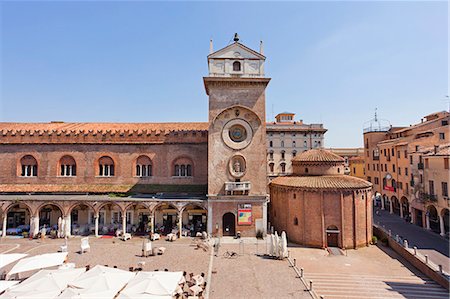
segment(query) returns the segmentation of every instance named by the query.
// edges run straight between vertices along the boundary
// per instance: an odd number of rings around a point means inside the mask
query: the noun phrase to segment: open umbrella
[[[1,293],[15,285],[19,283],[19,281],[10,281],[0,280],[0,293]]]
[[[1,296],[1,298],[56,298],[67,286],[71,282],[83,273],[85,272],[85,268],[79,268],[77,269],[53,270],[41,270],[20,284],[11,289]]]
[[[134,298],[142,296],[140,295],[152,296],[157,296],[154,298],[165,298],[165,296],[169,296],[166,298],[172,298],[180,281],[182,280],[183,276],[183,272],[162,272],[156,271],[154,272],[139,272],[133,279],[129,281],[128,285],[121,292],[118,298]]]
[[[16,261],[28,255],[26,254],[15,253],[11,254],[0,254],[0,269],[7,265]]]
[[[13,274],[39,269],[62,265],[67,257],[68,252],[62,252],[60,253],[51,253],[33,256],[34,257],[25,258],[21,260],[9,271],[8,276],[10,276]]]
[[[135,276],[135,273],[114,268],[105,267],[105,266],[98,265],[80,276],[74,281],[69,286],[58,298],[114,298],[117,293]]]

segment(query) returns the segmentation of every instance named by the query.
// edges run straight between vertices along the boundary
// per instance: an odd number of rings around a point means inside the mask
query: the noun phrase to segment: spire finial
[[[240,41],[239,40],[239,38],[238,33],[235,33],[234,35],[234,39],[232,39],[236,42]]]

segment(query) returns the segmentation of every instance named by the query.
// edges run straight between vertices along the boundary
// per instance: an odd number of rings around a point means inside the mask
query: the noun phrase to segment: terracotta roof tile
[[[340,156],[336,154],[326,150],[322,149],[313,149],[306,151],[299,154],[294,158],[291,160],[294,162],[342,162],[346,161]]]
[[[271,185],[285,187],[293,187],[306,189],[323,190],[355,189],[360,189],[373,187],[371,183],[362,179],[346,175],[329,175],[327,176],[290,176],[278,177],[274,179],[271,183]]]

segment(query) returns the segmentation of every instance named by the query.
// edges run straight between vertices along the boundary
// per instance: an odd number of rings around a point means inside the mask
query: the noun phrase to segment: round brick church
[[[372,235],[372,184],[364,180],[344,174],[344,158],[323,149],[313,149],[299,154],[292,161],[293,175],[275,178],[270,185],[270,220],[276,231],[286,231],[288,238],[292,242],[307,246],[324,248],[328,247],[355,248],[366,246],[370,243]]]

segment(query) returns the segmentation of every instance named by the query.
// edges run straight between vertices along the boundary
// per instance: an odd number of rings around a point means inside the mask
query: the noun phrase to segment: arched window
[[[307,147],[307,141],[305,139],[304,143],[304,147]]]
[[[152,164],[150,159],[148,156],[142,155],[143,156],[139,156],[136,161],[136,176],[139,177],[148,177],[152,176]]]
[[[286,169],[285,165],[286,167],[286,164],[284,163],[282,163],[280,164],[281,168],[281,172],[284,173],[285,173]]]
[[[273,141],[270,141],[269,143],[269,147],[273,147]]]
[[[296,140],[292,141],[292,145],[295,149],[296,145],[296,141],[294,141]]]
[[[294,219],[294,225],[296,225],[297,227],[298,223],[298,219],[296,216]]]
[[[241,63],[239,61],[235,61],[234,63],[233,61],[233,71],[241,71]]]
[[[273,173],[274,171],[274,163],[270,163],[269,165],[270,173]]]
[[[295,149],[292,153],[292,156],[295,157],[296,157],[297,152]]]
[[[283,159],[284,161],[285,157],[285,151],[283,151],[285,150],[281,151],[281,159]]]
[[[188,158],[179,158],[174,162],[173,171],[174,171],[173,176],[178,177],[189,177],[193,176],[193,170],[192,161]]]
[[[114,162],[111,157],[105,156],[104,156],[99,159],[99,171],[98,175],[101,176],[107,177],[114,176],[114,169],[115,167]]]
[[[21,165],[21,176],[24,177],[36,177],[38,174],[37,162],[35,158],[34,157],[30,155],[25,155],[27,156],[22,157],[20,161]]]
[[[59,162],[60,166],[59,176],[76,176],[76,163],[73,157],[66,155],[61,158]]]

